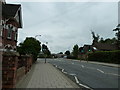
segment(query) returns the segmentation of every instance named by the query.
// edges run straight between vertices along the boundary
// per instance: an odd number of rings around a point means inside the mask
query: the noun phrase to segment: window
[[[15,40],[17,41],[17,32],[15,32],[14,39]]]
[[[7,38],[10,39],[12,38],[12,31],[13,25],[12,27],[9,23],[8,28]]]
[[[2,29],[0,29],[0,36],[2,36]]]
[[[0,20],[0,25],[2,25],[2,20]]]

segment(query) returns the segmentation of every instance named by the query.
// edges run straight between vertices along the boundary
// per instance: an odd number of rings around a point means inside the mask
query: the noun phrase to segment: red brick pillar
[[[15,88],[16,80],[16,75],[18,60],[18,54],[13,52],[7,52],[3,53],[2,70],[2,88]]]
[[[2,51],[0,51],[0,90],[2,89]]]

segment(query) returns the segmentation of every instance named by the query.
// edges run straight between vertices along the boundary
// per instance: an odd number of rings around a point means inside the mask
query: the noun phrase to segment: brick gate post
[[[16,76],[18,61],[18,55],[19,57],[18,53],[14,52],[4,52],[3,54],[2,69],[2,88],[15,88],[16,80]]]

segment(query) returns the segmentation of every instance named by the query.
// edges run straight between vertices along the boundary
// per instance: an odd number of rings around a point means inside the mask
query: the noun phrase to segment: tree
[[[51,54],[50,50],[48,48],[44,43],[42,46],[42,51],[45,55],[50,56]]]
[[[120,24],[117,25],[119,26],[115,27],[117,28],[112,31],[116,31],[117,43],[116,44],[119,50],[120,50]]]
[[[93,31],[92,30],[93,41],[92,45],[93,43],[93,45],[98,42],[99,39],[99,35],[97,33],[97,37]]]
[[[21,55],[32,54],[33,56],[34,61],[33,61],[34,63],[37,59],[37,56],[41,49],[40,43],[41,44],[39,41],[32,37],[28,37],[30,38],[26,38],[24,42],[19,44],[19,47],[18,45],[17,50],[20,54]]]
[[[75,58],[78,58],[79,48],[77,44],[75,46],[74,44],[73,51],[72,53]]]
[[[68,49],[65,53],[67,56],[70,55],[70,51]]]
[[[104,43],[104,38],[103,40],[102,36],[99,42]]]
[[[58,53],[61,54],[63,54],[63,52]]]

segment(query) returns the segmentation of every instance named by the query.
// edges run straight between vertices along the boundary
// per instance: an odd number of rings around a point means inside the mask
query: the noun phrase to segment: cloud
[[[109,38],[111,38],[115,36],[113,31],[112,30],[118,23],[118,13],[117,8],[118,10],[118,6],[117,2],[71,2],[46,2],[48,3],[42,2],[22,2],[21,5],[22,5],[23,19],[23,23],[24,25],[23,30],[20,31],[19,36],[19,42],[24,40],[26,36],[30,36],[35,37],[35,35],[42,35],[41,37],[37,37],[40,41],[44,43],[47,42],[49,47],[52,52],[57,52],[57,53],[61,51],[72,50],[72,47],[76,44],[78,44],[80,46],[84,45],[85,44],[91,44],[92,42],[91,30],[96,31],[94,32],[105,38],[111,37]]]

